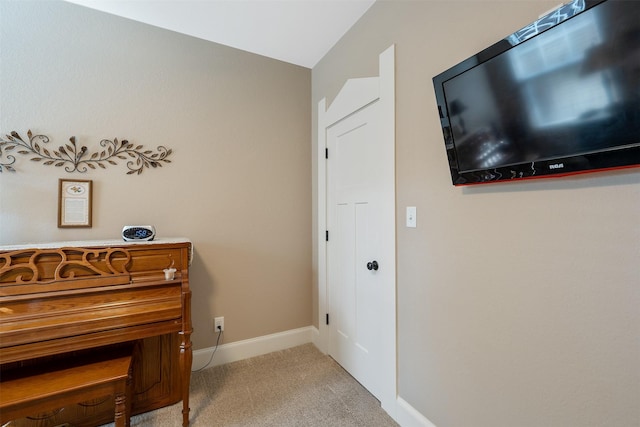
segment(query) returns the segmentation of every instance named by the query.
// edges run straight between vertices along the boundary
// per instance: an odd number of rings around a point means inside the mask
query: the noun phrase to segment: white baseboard
[[[301,328],[259,337],[220,345],[217,349],[211,363],[207,366],[214,351],[215,347],[206,348],[193,351],[193,359],[192,370],[195,371],[201,369],[220,365],[289,348],[308,343],[313,342],[318,330],[312,326]]]
[[[400,397],[397,397],[397,404],[395,420],[401,427],[437,427],[406,401]]]
[[[311,341],[320,351],[324,353],[320,344],[320,334],[319,329],[314,326],[311,326]]]

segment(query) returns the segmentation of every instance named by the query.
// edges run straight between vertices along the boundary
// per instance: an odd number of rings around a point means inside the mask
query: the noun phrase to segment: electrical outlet
[[[224,317],[218,317],[214,318],[214,332],[220,332],[224,331]]]

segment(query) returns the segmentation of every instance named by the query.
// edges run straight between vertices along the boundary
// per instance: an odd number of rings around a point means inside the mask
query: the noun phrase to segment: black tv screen
[[[563,6],[470,58],[434,77],[433,81],[453,184],[460,185],[640,166],[640,0],[576,0]]]

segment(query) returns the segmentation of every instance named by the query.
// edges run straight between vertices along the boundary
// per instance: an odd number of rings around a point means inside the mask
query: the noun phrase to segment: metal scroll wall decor
[[[12,153],[28,156],[32,156],[30,160],[47,166],[62,167],[69,173],[76,172],[86,173],[90,168],[94,170],[98,168],[106,169],[106,164],[117,165],[116,159],[127,160],[126,165],[129,170],[126,174],[141,174],[144,169],[162,167],[163,163],[170,163],[169,157],[173,151],[163,146],[158,146],[155,152],[151,150],[144,150],[142,145],[135,145],[125,140],[120,141],[115,138],[111,140],[104,139],[100,141],[101,149],[90,154],[87,147],[78,145],[74,136],[69,139],[70,143],[65,144],[55,148],[48,146],[50,139],[44,135],[33,135],[30,129],[27,133],[28,140],[23,139],[18,133],[14,131],[4,137],[0,137],[0,172],[4,171],[15,172],[14,164],[17,158]]]

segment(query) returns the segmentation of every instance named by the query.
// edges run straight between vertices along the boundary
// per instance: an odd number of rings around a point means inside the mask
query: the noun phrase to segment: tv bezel
[[[542,31],[517,43],[513,42],[514,36],[526,29],[525,27],[517,31],[498,42],[433,77],[433,83],[439,116],[453,185],[459,186],[541,178],[561,177],[577,174],[599,172],[628,168],[640,167],[640,140],[635,144],[623,146],[617,148],[598,151],[516,164],[494,168],[469,171],[460,171],[458,164],[456,150],[450,125],[451,121],[446,105],[446,99],[443,86],[445,82],[495,57],[516,47],[520,44],[549,30],[594,7],[611,0],[583,0],[585,4],[584,9],[546,28]],[[539,22],[548,18],[558,10],[556,9],[542,16],[533,23]]]

